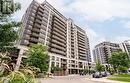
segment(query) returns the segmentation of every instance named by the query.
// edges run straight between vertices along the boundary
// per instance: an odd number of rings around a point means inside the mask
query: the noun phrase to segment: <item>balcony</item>
[[[66,27],[66,26],[65,22],[64,22],[56,17],[54,17],[54,21],[55,20],[61,24],[65,27]]]
[[[36,13],[36,10],[35,9],[31,9],[31,10],[32,13]]]
[[[78,39],[81,40],[85,41],[85,38],[80,36],[78,36]]]
[[[82,60],[86,61],[87,59],[88,58],[80,57],[78,58],[81,60]]]
[[[45,34],[40,33],[39,36],[40,38],[45,39]]]
[[[33,5],[32,9],[38,10],[37,9],[38,7],[34,5]]]
[[[44,11],[45,10],[39,7],[38,10],[43,13]]]
[[[25,34],[24,36],[24,40],[25,39],[29,40],[30,38],[30,36]]]
[[[86,51],[86,49],[84,48],[78,47],[79,50]]]
[[[57,40],[65,44],[66,44],[66,41],[54,35],[53,34],[52,38]]]
[[[31,36],[30,41],[37,42],[38,42],[38,39],[34,38],[32,38]]]
[[[44,39],[40,38],[39,39],[39,43],[43,43],[42,44],[46,41]]]
[[[48,19],[49,14],[43,13],[43,17],[47,18]]]
[[[33,23],[30,19],[28,22],[28,24],[33,25],[34,23],[34,21]]]
[[[57,44],[66,48],[66,44],[60,42],[56,40],[52,39],[52,42]]]
[[[26,45],[30,44],[29,43],[29,41],[27,40],[22,40],[21,44]]]
[[[84,36],[82,37],[86,36],[82,33],[78,31],[78,35],[80,36]]]
[[[42,18],[43,15],[44,14],[38,11],[37,14],[41,16]]]
[[[66,37],[66,34],[58,29],[57,28],[53,28],[53,30],[59,33],[65,37]]]
[[[40,5],[41,9],[45,11],[44,8],[45,10],[44,6]]]
[[[56,21],[55,20],[53,21],[55,25],[56,23],[57,25],[65,30],[66,30],[66,27],[62,25]]]
[[[34,26],[34,27],[41,28],[41,25],[35,23]]]
[[[34,21],[34,17],[32,15],[31,17],[30,15],[29,20]]]
[[[25,29],[24,33],[27,34],[29,34],[30,36],[31,32],[31,31],[27,29]]]
[[[40,20],[36,19],[35,22],[41,24],[42,24],[42,20]]]
[[[80,53],[86,54],[86,51],[79,50],[79,54]]]
[[[79,53],[79,56],[82,57],[87,57],[87,54],[81,53]]]
[[[40,29],[34,28],[33,27],[32,31],[37,32],[39,33],[40,31]]]
[[[31,33],[31,36],[38,37],[39,37],[39,34],[35,33]]]
[[[55,44],[51,44],[52,47],[56,48],[61,49],[61,50],[66,52],[66,49],[63,47],[59,46]]]
[[[78,41],[78,44],[81,45],[85,46],[85,41]]]
[[[62,35],[54,31],[52,31],[54,35],[55,35],[61,38],[62,39],[67,40],[65,39],[67,38]]]
[[[66,56],[66,53],[62,51],[58,50],[54,48],[51,48],[51,52],[53,52],[59,54]]]
[[[36,18],[41,20],[42,18],[42,16],[38,15],[37,14]]]
[[[45,35],[46,35],[46,31],[42,29],[41,28],[40,33],[41,33]]]
[[[54,23],[52,27],[57,28],[63,32],[66,33],[66,30],[55,24]]]
[[[30,30],[32,30],[32,26],[30,25],[29,24],[26,28]]]
[[[85,45],[78,44],[78,48],[79,47],[86,49]]]

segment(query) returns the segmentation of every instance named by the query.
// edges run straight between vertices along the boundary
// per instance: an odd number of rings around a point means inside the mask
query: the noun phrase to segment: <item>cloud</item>
[[[74,12],[78,12],[81,15],[86,18],[86,20],[92,21],[96,21],[103,22],[101,21],[111,20],[117,17],[122,18],[130,18],[130,1],[128,0],[74,0],[74,2],[70,5],[69,6],[70,8],[74,8],[72,9],[76,11]]]
[[[125,26],[123,27],[130,29],[130,21],[123,20],[123,21],[120,22]]]
[[[82,18],[86,19],[88,21],[94,21],[103,22],[107,20],[112,20],[116,18],[130,18],[130,0],[46,0],[51,4],[58,10],[64,14],[67,13],[71,15],[75,14],[76,13],[79,15],[77,16],[82,16]],[[17,16],[18,16],[18,17],[24,13],[27,7],[28,7],[32,0],[20,0],[18,1],[22,3],[22,8],[21,12],[19,12]],[[36,0],[41,3],[45,0]]]
[[[118,43],[120,43],[126,40],[130,40],[130,37],[128,36],[118,36],[111,40],[112,41]]]

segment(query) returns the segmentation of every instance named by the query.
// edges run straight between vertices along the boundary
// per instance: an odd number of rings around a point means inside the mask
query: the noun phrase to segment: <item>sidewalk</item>
[[[116,81],[108,80],[105,78],[89,78],[91,79],[87,78],[88,79],[92,81],[96,82],[109,83],[130,83],[128,82],[122,82]]]

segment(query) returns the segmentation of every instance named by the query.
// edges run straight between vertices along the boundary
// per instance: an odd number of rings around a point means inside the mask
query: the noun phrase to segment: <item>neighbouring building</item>
[[[120,44],[120,46],[122,50],[122,51],[127,53],[130,59],[130,40],[127,40],[123,42]]]
[[[83,69],[88,68],[88,62],[91,62],[91,57],[90,53],[89,40],[86,34],[85,30],[84,30],[75,24],[74,23],[72,19],[68,19],[65,17],[52,6],[46,1],[45,1],[41,4],[33,0],[23,17],[22,22],[23,23],[22,28],[20,34],[20,39],[18,42],[17,46],[20,50],[19,56],[16,69],[20,65],[20,61],[22,57],[25,57],[24,54],[29,47],[33,44],[43,44],[48,46],[49,56],[50,56],[49,69],[48,71],[51,72],[51,68],[54,66],[58,66],[62,68],[63,68],[64,75],[65,74],[71,74],[78,73]]]
[[[102,64],[106,65],[105,64],[107,65],[108,63],[108,59],[114,51],[115,52],[121,51],[121,49],[119,45],[120,44],[115,43],[107,42],[106,41],[101,43],[97,45],[96,45],[93,51],[94,61],[96,62],[98,59]]]

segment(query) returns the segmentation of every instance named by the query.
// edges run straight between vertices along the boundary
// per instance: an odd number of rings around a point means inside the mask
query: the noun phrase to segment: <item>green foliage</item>
[[[14,10],[12,12],[8,13],[9,12],[4,10],[6,10],[6,6],[3,6],[4,15],[1,11],[0,14],[0,22],[3,22],[8,21],[9,17],[15,12],[21,9],[21,4],[17,2],[17,3],[12,4],[10,3],[12,6],[10,9],[10,10]],[[4,5],[6,2],[3,2]],[[4,1],[6,0],[2,0]],[[6,13],[8,14],[5,14]]]
[[[116,74],[118,75],[114,75],[107,78],[107,79],[112,80],[125,82],[130,82],[130,75],[128,74]]]
[[[0,53],[0,65],[2,65],[2,63],[8,63],[9,59],[10,60],[12,59],[9,57],[7,52],[5,53]]]
[[[23,69],[20,71],[12,71],[8,76],[1,80],[4,82],[4,81],[8,81],[8,83],[35,83],[35,80],[33,79],[35,79],[32,71],[27,69]]]
[[[18,38],[18,34],[17,30],[15,30],[17,26],[17,29],[20,25],[20,23],[12,22],[10,23],[8,23],[0,25],[0,50],[1,52],[12,51],[16,49],[13,47],[12,47],[14,43]]]
[[[90,70],[86,69],[83,69],[83,72],[86,74],[90,73]]]
[[[7,65],[11,59],[8,55],[7,51],[6,53],[0,53],[0,77],[1,77],[6,74],[5,73],[8,69],[9,71],[9,66]]]
[[[47,50],[47,46],[41,45],[32,45],[32,47],[28,50],[27,54],[27,58],[26,62],[27,66],[33,66],[40,69],[41,72],[49,70],[48,69],[49,58]]]
[[[2,80],[1,78],[0,81],[2,83],[35,83],[34,79],[35,79],[34,75],[35,73],[34,69],[33,71],[34,67],[24,67],[20,69],[18,70],[20,71],[12,71],[10,67],[11,66],[6,65],[8,64],[4,64],[0,66],[3,68],[4,68],[4,73],[7,69],[8,70],[8,74],[5,74],[5,72],[2,76]]]
[[[53,73],[58,71],[62,71],[62,68],[55,66],[57,67],[52,67],[51,72]]]
[[[113,77],[115,78],[110,77],[106,79],[117,81],[126,82],[130,83],[128,82],[130,82],[130,78],[125,78],[115,77],[117,78]]]
[[[4,14],[0,13],[0,52],[4,52],[9,51],[7,52],[12,51],[16,50],[14,49],[16,48],[12,47],[14,44],[14,43],[18,38],[18,28],[20,27],[21,23],[19,22],[15,22],[11,19],[10,19],[12,14],[21,8],[20,4],[18,3],[14,3],[16,4],[12,4],[13,8],[14,8],[14,12],[10,14]],[[4,2],[3,3],[4,5]]]
[[[114,70],[116,70],[117,71],[118,68],[121,69],[121,67],[125,67],[125,68],[128,68],[129,67],[129,63],[130,62],[127,53],[124,52],[115,52],[115,53],[112,53],[112,56],[109,58],[109,62],[113,66]],[[119,67],[120,67],[120,68]]]
[[[119,72],[121,72],[126,73],[128,68],[129,67],[119,66],[118,68]]]
[[[112,76],[124,77],[130,77],[130,74],[117,74],[115,75]]]
[[[105,67],[101,64],[99,60],[98,60],[96,64],[96,70],[100,72],[105,70]]]

